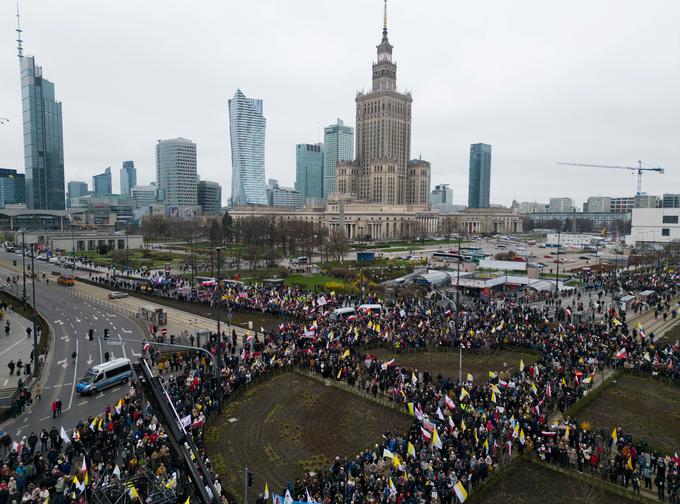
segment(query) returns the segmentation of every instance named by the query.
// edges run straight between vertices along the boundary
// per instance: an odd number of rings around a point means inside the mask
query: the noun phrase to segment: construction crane
[[[638,161],[638,166],[636,167],[609,165],[599,165],[591,164],[573,163],[559,162],[556,164],[560,165],[582,167],[600,168],[626,170],[634,172],[637,172],[637,196],[642,195],[642,178],[643,172],[657,172],[660,174],[664,174],[664,168],[658,167],[643,167],[642,161]]]

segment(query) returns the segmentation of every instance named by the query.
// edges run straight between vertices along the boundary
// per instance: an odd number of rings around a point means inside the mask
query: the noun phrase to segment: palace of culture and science
[[[337,166],[337,189],[339,193],[351,194],[364,201],[392,205],[427,205],[429,201],[430,185],[430,163],[420,160],[410,160],[412,101],[411,93],[398,91],[396,81],[397,64],[393,61],[393,46],[389,43],[386,14],[381,43],[377,47],[377,61],[373,65],[372,91],[358,93],[356,99],[356,160],[352,162],[339,162]]]

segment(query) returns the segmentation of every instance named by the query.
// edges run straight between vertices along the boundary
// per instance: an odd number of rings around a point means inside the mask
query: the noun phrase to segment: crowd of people
[[[610,480],[635,487],[635,475],[642,475],[646,485],[652,478],[660,497],[674,498],[677,492],[679,459],[650,452],[642,439],[635,441],[618,426],[610,435],[596,434],[570,418],[553,424],[549,419],[553,411],[565,411],[589,390],[598,376],[610,368],[625,367],[680,378],[679,343],[660,344],[652,333],[646,334],[642,326],[628,327],[625,313],[611,307],[600,323],[569,324],[567,315],[576,308],[559,300],[551,318],[548,308],[480,303],[464,307],[457,332],[453,310],[432,301],[410,302],[402,299],[391,312],[362,311],[346,318],[331,318],[332,309],[348,301],[332,293],[304,293],[293,289],[228,287],[221,295],[222,302],[277,313],[283,312],[296,322],[282,323],[277,329],[244,341],[238,358],[232,358],[227,350],[222,364],[222,394],[227,397],[254,377],[277,367],[300,366],[321,374],[325,379],[343,381],[366,392],[390,398],[415,417],[408,432],[386,432],[384,443],[349,460],[337,460],[331,467],[301,479],[288,490],[295,499],[303,501],[307,493],[318,502],[454,502],[484,480],[505,459],[528,450],[547,461],[594,468]],[[541,355],[535,363],[520,363],[516,373],[490,371],[489,377],[466,376],[462,381],[403,368],[393,361],[384,362],[361,350],[376,343],[423,348],[433,344],[492,350],[500,347],[530,349]],[[677,272],[658,275],[604,278],[605,292],[629,287],[652,288],[657,292],[653,308],[662,312],[676,310]],[[228,337],[223,339],[224,350],[235,347]],[[572,301],[581,302],[577,294]]]
[[[627,367],[680,379],[680,347],[677,342],[660,343],[641,326],[629,327],[626,314],[610,306],[601,321],[572,324],[570,315],[580,304],[594,304],[607,292],[650,289],[657,293],[652,309],[671,314],[677,307],[675,297],[680,274],[671,272],[655,274],[602,275],[600,292],[568,294],[548,305],[530,307],[511,303],[468,302],[457,311],[437,299],[398,299],[392,310],[359,310],[350,316],[333,316],[336,307],[380,302],[370,294],[359,299],[333,292],[306,292],[298,288],[228,285],[210,297],[236,310],[253,310],[286,316],[279,326],[239,341],[227,333],[204,344],[215,355],[222,344],[219,384],[214,377],[213,361],[198,353],[153,355],[154,362],[176,410],[195,439],[208,469],[212,469],[203,441],[204,429],[215,413],[219,396],[226,400],[255,378],[273,370],[297,366],[394,402],[414,419],[408,431],[385,433],[383,442],[349,459],[336,458],[331,466],[301,477],[281,492],[301,501],[309,497],[318,502],[400,502],[455,503],[513,457],[528,451],[548,462],[600,473],[602,477],[636,489],[654,485],[660,498],[677,496],[679,459],[672,454],[659,454],[648,449],[644,440],[633,440],[624,425],[597,433],[575,419],[551,420],[553,412],[566,412],[610,368]],[[178,491],[178,501],[184,498],[166,433],[150,405],[133,385],[124,399],[66,432],[37,432],[17,441],[4,434],[0,439],[0,454],[6,463],[0,472],[0,502],[78,502],[97,487],[134,474],[150,472],[160,487]],[[488,377],[465,375],[463,380],[402,367],[397,361],[382,361],[366,350],[378,345],[420,348],[451,346],[492,352],[499,348],[518,348],[536,353],[537,361],[517,364],[514,371],[490,370]],[[158,288],[171,297],[185,286],[179,278],[170,278]],[[213,474],[217,493],[226,501],[229,494],[220,481],[225,475]],[[103,276],[100,281],[116,289],[118,280]],[[143,497],[148,488],[128,488]],[[133,290],[144,282],[125,280]]]

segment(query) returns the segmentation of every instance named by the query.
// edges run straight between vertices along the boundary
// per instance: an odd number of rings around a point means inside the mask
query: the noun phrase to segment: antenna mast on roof
[[[19,4],[17,1],[17,15],[16,13],[17,21],[17,30],[16,28],[17,36],[17,48],[18,54],[17,54],[19,58],[23,58],[23,49],[22,30],[20,24],[20,15]]]

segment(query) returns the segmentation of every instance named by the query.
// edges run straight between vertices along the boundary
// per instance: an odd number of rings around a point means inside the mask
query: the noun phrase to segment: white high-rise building
[[[255,99],[247,98],[239,88],[232,99],[228,101],[229,111],[232,164],[232,185],[231,202],[233,206],[252,205],[267,205],[267,195],[265,177],[265,138],[266,120],[263,114],[263,103],[261,99]]]
[[[590,196],[587,201],[587,211],[592,213],[599,212],[599,213],[606,212],[611,212],[612,197],[598,196]]]
[[[572,212],[574,206],[574,202],[572,198],[550,198],[549,207],[549,213],[557,213]]]
[[[197,167],[196,144],[190,140],[181,138],[159,141],[156,147],[156,163],[158,196],[169,206],[197,206],[197,186],[198,182]]]

